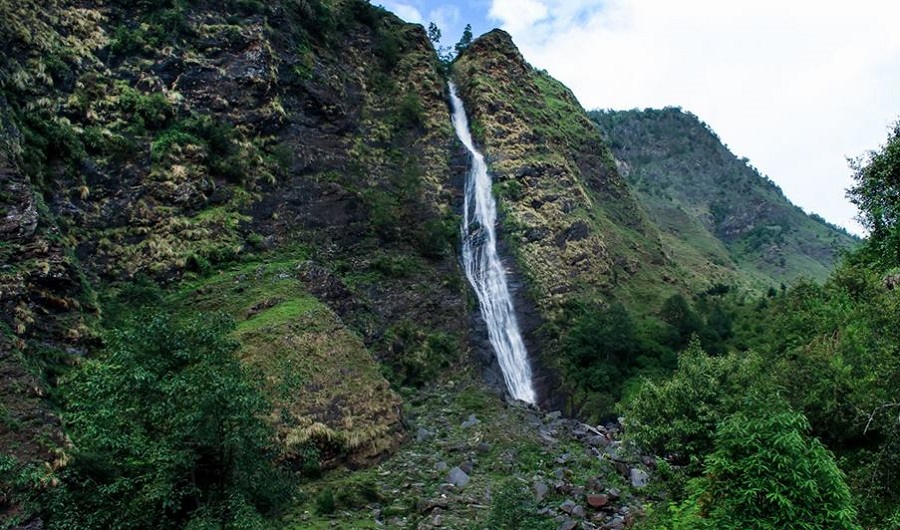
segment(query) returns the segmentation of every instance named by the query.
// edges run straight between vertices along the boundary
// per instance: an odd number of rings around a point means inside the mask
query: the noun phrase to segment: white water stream
[[[462,257],[466,276],[476,293],[483,318],[486,323],[490,341],[495,351],[507,387],[513,398],[530,403],[535,403],[536,399],[527,353],[516,318],[506,279],[506,272],[497,253],[495,225],[496,221],[496,205],[492,192],[492,184],[483,155],[474,146],[463,104],[458,96],[454,85],[450,82],[449,86],[452,108],[452,120],[457,136],[470,153],[470,165],[465,184],[464,215],[462,227]]]

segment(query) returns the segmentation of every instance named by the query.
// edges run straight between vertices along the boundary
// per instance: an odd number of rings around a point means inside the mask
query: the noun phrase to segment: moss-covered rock
[[[475,40],[452,66],[470,115],[475,136],[484,146],[496,183],[502,217],[504,235],[530,285],[534,297],[546,315],[551,315],[567,300],[580,297],[607,298],[622,290],[629,280],[644,273],[659,278],[667,263],[657,232],[630,193],[598,131],[570,91],[547,74],[528,65],[505,32],[497,29]]]
[[[103,346],[95,339],[137,307],[116,294],[142,277],[162,285],[165,306],[183,316],[202,310],[222,310],[237,318],[241,359],[264,375],[266,394],[275,406],[271,419],[288,459],[300,459],[314,445],[324,464],[361,463],[392,451],[403,437],[399,396],[390,386],[422,383],[419,370],[442,377],[465,370],[470,307],[455,255],[457,220],[452,211],[451,132],[440,65],[422,26],[409,25],[382,9],[361,1],[111,3],[101,12],[62,1],[0,4],[0,14],[9,21],[0,37],[13,60],[4,63],[0,113],[0,174],[12,184],[2,194],[3,371],[3,399],[12,423],[24,412],[38,426],[57,425],[43,396],[54,364],[76,364],[80,355],[96,355]],[[29,458],[51,453],[64,440],[32,430],[18,435]],[[35,448],[39,438],[48,442],[43,453]]]

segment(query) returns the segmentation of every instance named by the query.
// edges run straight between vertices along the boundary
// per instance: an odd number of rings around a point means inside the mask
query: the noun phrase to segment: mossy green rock
[[[61,1],[0,5],[6,24],[0,40],[11,51],[0,96],[0,173],[13,184],[0,197],[3,212],[19,219],[2,225],[3,370],[2,400],[12,423],[36,419],[3,445],[26,459],[46,460],[63,441],[39,432],[55,422],[41,398],[53,362],[76,365],[79,355],[100,355],[103,331],[135,310],[120,294],[139,277],[163,286],[163,307],[183,317],[198,311],[223,311],[235,317],[242,360],[261,375],[285,458],[294,458],[309,442],[318,445],[325,466],[347,461],[360,464],[392,451],[403,437],[398,394],[390,388],[410,383],[410,366],[439,375],[465,370],[470,308],[453,247],[457,232],[449,154],[453,139],[439,64],[424,30],[362,1],[281,3],[217,2],[110,4],[107,9],[83,8]],[[49,443],[42,453],[33,443],[39,437]]]
[[[503,225],[502,235],[511,248],[537,302],[547,316],[566,301],[578,297],[603,298],[627,295],[627,285],[642,277],[649,277],[661,284],[678,282],[670,268],[657,232],[619,174],[611,154],[595,126],[569,90],[553,78],[527,64],[506,32],[497,29],[475,40],[453,65],[453,73],[467,106],[476,140],[484,146],[496,184]]]

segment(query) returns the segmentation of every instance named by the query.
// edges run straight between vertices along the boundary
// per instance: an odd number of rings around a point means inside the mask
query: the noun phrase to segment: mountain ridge
[[[790,283],[803,276],[821,281],[826,277],[842,251],[852,249],[859,241],[843,229],[829,224],[818,216],[808,214],[788,200],[777,186],[742,159],[732,154],[713,131],[697,117],[678,108],[622,111],[594,111],[590,114],[608,138],[626,178],[654,218],[684,255],[694,253],[694,260],[706,258],[724,272],[746,269],[752,282]]]

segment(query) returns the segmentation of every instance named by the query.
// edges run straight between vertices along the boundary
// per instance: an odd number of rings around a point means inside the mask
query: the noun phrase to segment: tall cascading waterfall
[[[462,257],[466,276],[476,293],[482,315],[487,327],[490,342],[494,349],[507,387],[513,398],[530,403],[535,403],[536,399],[527,353],[518,324],[507,283],[505,270],[497,252],[495,227],[496,219],[496,205],[492,192],[492,182],[483,156],[474,146],[463,104],[452,81],[449,85],[452,108],[452,119],[455,132],[470,154],[471,164],[466,178],[462,235]]]

